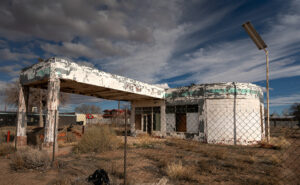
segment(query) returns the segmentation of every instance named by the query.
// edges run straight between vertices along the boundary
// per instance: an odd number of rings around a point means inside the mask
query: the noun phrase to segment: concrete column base
[[[16,140],[17,138],[17,146],[26,146],[27,144],[27,136],[17,136]]]

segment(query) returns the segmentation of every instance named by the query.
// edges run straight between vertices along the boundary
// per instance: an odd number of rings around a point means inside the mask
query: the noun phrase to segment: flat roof
[[[48,79],[59,78],[61,83],[60,90],[62,92],[92,96],[104,99],[113,100],[129,101],[134,100],[163,99],[166,91],[162,88],[156,86],[125,77],[105,72],[98,69],[79,64],[74,62],[69,59],[54,57],[44,61],[40,62],[22,70],[20,77],[20,83],[31,87],[47,89]]]

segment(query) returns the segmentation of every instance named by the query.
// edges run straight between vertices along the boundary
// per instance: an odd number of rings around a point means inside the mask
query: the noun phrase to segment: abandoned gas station
[[[130,102],[131,106],[130,124],[132,137],[142,133],[163,137],[170,136],[185,138],[189,138],[200,141],[209,143],[242,144],[246,145],[258,142],[264,138],[265,128],[263,116],[263,93],[261,88],[253,84],[247,83],[219,83],[185,86],[187,87],[165,89],[135,80],[101,71],[97,69],[75,63],[68,59],[54,57],[38,63],[22,70],[19,83],[20,88],[19,97],[16,146],[22,146],[27,144],[26,128],[27,126],[27,118],[26,114],[30,87],[48,89],[47,108],[47,112],[43,147],[51,147],[56,138],[58,119],[59,93],[63,92],[97,97],[102,99],[126,101]],[[248,116],[239,116],[239,114],[246,112],[252,115],[250,120]],[[247,133],[247,128],[252,128],[251,133]]]

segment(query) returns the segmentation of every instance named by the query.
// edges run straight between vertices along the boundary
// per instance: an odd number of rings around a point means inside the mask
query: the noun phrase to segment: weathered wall
[[[260,105],[262,105],[262,111],[263,109],[263,93],[260,87],[249,83],[236,83],[222,83],[195,85],[172,89],[167,89],[165,94],[166,104],[171,106],[176,105],[181,105],[198,104],[199,108],[198,113],[187,113],[187,134],[194,134],[194,138],[199,137],[198,139],[207,141],[209,143],[244,144],[250,144],[261,140],[264,136],[264,123],[261,118],[263,118]],[[166,124],[167,128],[167,132],[175,134],[175,126],[176,122],[175,118],[175,114],[167,114],[167,119]]]
[[[198,133],[199,131],[199,118],[198,113],[187,113],[187,132],[190,133]]]
[[[261,127],[260,102],[256,99],[206,99],[207,107],[206,113],[207,117],[207,126],[206,130],[207,140],[208,143],[241,144],[252,144],[263,139],[261,138],[262,132]]]
[[[173,113],[170,113],[166,114],[166,132],[171,133],[169,132],[174,132],[176,131],[176,127],[175,129],[176,125],[175,114]]]

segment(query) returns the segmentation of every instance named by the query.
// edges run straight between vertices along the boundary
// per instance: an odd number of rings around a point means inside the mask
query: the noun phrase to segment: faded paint
[[[260,87],[250,83],[238,83],[234,82],[232,83],[219,83],[205,84],[188,86],[179,88],[169,89],[166,90],[165,96],[167,103],[178,102],[182,101],[186,103],[187,102],[194,102],[202,98],[202,99],[207,98],[234,98],[235,95],[237,99],[238,98],[259,98],[263,101],[263,93]]]
[[[16,142],[17,146],[22,146],[27,144],[26,128],[27,126],[27,115],[28,99],[29,87],[25,86],[21,86],[23,85],[19,84],[19,99],[18,104],[17,123],[17,137]]]
[[[106,98],[107,99],[136,99],[139,97],[136,95],[140,95],[146,99],[152,98],[159,99],[163,99],[164,95],[164,89],[159,87],[128,78],[116,75],[101,71],[97,69],[75,63],[70,60],[61,58],[51,58],[47,60],[34,65],[29,68],[25,69],[21,72],[20,79],[21,83],[30,85],[38,82],[42,83],[42,80],[53,78],[68,80],[67,82],[62,81],[61,91],[88,95]],[[85,84],[91,86],[91,90],[89,93],[86,91],[86,86],[80,86],[80,84]],[[72,81],[78,83],[78,85],[72,85],[68,84],[68,81]],[[110,90],[112,91],[105,91],[105,89]],[[132,93],[132,97],[128,96]],[[66,83],[66,87],[64,86]]]
[[[60,80],[58,79],[50,79],[50,80],[48,83],[48,88],[47,107],[47,112],[45,128],[44,146],[48,147],[51,146],[55,139],[56,141],[57,137],[57,134],[55,134],[56,136],[56,138],[54,138],[54,132],[57,132],[58,126],[58,117],[59,113],[58,112],[59,98],[60,84]],[[54,129],[54,124],[56,124],[56,129]]]

